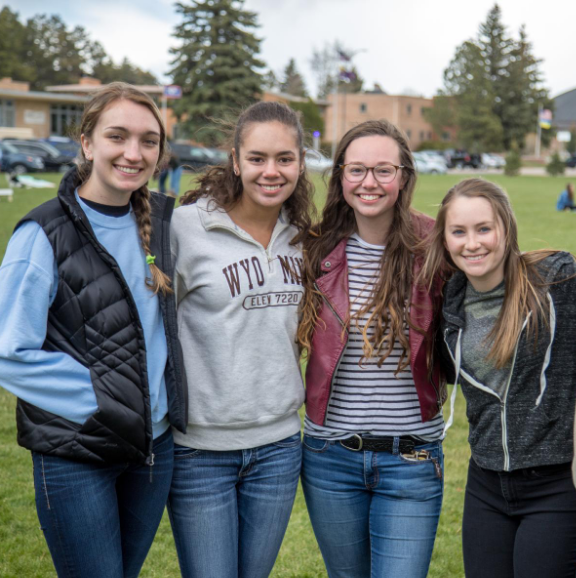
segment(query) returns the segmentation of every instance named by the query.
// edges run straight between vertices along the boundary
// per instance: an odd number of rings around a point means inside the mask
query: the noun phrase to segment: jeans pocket
[[[299,431],[298,433],[273,443],[271,445],[282,448],[286,448],[295,447],[301,444],[301,435]]]
[[[422,465],[429,463],[432,463],[434,467],[436,477],[439,479],[443,479],[443,460],[442,447],[440,442],[433,442],[416,446],[412,452],[408,453],[399,453],[398,456],[401,462],[411,466]]]
[[[310,436],[304,434],[303,443],[303,448],[314,453],[322,453],[326,451],[330,445],[330,440],[323,439]]]
[[[195,457],[199,456],[201,454],[202,450],[176,444],[174,444],[174,459],[183,459]]]

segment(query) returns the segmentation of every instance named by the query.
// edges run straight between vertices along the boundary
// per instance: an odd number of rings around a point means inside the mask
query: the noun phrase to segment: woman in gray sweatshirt
[[[298,412],[305,398],[295,338],[303,290],[300,275],[301,256],[300,235],[309,228],[312,187],[305,174],[302,126],[293,110],[279,103],[260,102],[247,109],[239,118],[234,135],[234,146],[226,166],[213,168],[199,179],[199,187],[182,198],[184,206],[175,211],[172,223],[172,237],[179,336],[183,350],[190,400],[187,434],[175,433],[175,467],[169,509],[182,575],[187,578],[266,578],[272,569],[288,523],[298,483],[301,462],[300,419]]]
[[[574,407],[576,400],[576,264],[572,254],[555,251],[519,252],[516,221],[507,195],[499,186],[481,179],[468,179],[453,187],[444,198],[429,243],[424,275],[429,279],[442,270],[452,274],[444,289],[443,334],[447,355],[446,370],[453,369],[452,383],[460,383],[467,403],[471,452],[463,520],[464,565],[467,578],[573,578],[576,573],[576,490],[572,482]]]

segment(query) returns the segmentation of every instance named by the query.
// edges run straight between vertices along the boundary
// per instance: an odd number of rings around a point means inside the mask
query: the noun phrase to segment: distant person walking
[[[572,183],[568,183],[565,190],[561,193],[557,201],[556,207],[557,211],[563,211],[567,210],[574,211],[576,210],[576,206],[574,202],[574,191]]]

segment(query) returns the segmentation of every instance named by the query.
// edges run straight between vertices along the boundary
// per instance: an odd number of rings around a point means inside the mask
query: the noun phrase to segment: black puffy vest
[[[17,226],[26,221],[35,221],[43,228],[54,251],[58,272],[58,287],[55,299],[49,310],[44,350],[64,352],[89,369],[99,409],[82,426],[18,399],[17,408],[18,444],[34,451],[82,461],[117,463],[151,463],[153,440],[144,335],[135,303],[116,261],[99,243],[86,216],[76,200],[74,192],[78,184],[76,169],[71,169],[62,180],[57,197],[32,210]],[[178,341],[174,297],[159,295],[168,344],[168,362],[165,375],[171,424],[181,431],[185,430],[187,414],[187,390],[183,373],[182,355]],[[172,270],[169,240],[169,225],[174,203],[172,199],[153,193],[151,253],[156,256],[156,264],[171,277]]]

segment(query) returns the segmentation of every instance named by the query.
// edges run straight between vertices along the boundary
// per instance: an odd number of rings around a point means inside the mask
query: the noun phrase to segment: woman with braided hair
[[[171,425],[184,432],[187,412],[187,392],[183,387],[181,354],[176,336],[176,320],[171,277],[169,225],[174,200],[149,192],[147,184],[165,155],[165,130],[157,107],[148,95],[125,83],[112,83],[96,93],[85,109],[80,128],[81,151],[76,166],[63,177],[57,197],[34,209],[18,223],[0,268],[0,308],[4,313],[0,338],[0,384],[17,396],[18,443],[32,451],[37,512],[58,576],[124,578],[138,575],[160,522],[171,484],[173,465],[173,443]]]

